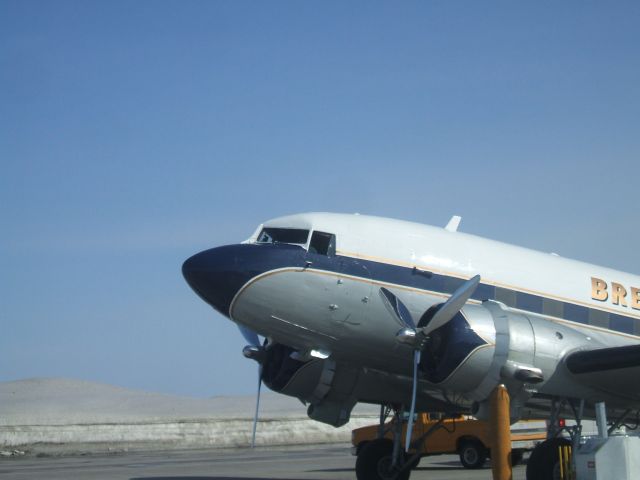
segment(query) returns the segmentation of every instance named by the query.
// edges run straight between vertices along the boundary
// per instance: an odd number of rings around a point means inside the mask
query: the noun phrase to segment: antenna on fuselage
[[[445,230],[452,232],[456,232],[457,231],[459,226],[462,219],[460,216],[455,215],[451,217],[451,218],[445,227],[444,226]]]

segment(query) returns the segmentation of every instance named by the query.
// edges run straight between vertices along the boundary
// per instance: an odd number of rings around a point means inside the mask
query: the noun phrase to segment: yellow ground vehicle
[[[460,457],[460,461],[465,468],[478,468],[482,467],[490,455],[491,444],[488,431],[488,424],[483,421],[463,417],[447,418],[439,422],[439,418],[435,418],[426,413],[419,413],[414,424],[412,435],[412,442],[416,441],[430,430],[434,430],[421,443],[421,456],[458,453]],[[533,449],[537,443],[546,440],[546,425],[545,421],[534,420],[519,422],[512,426],[512,461],[514,465],[520,462],[525,451]],[[393,421],[385,423],[382,438],[379,424],[372,425],[352,430],[352,453],[358,456],[366,444],[381,438],[392,440],[392,433]],[[407,424],[405,419],[402,431],[402,441],[403,449]],[[418,464],[416,460],[414,467]]]

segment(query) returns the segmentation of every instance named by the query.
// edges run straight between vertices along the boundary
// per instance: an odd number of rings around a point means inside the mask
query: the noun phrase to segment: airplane
[[[578,427],[570,431],[573,439],[583,419],[595,417],[604,404],[614,427],[640,415],[640,277],[634,275],[459,232],[460,217],[453,217],[445,228],[367,215],[330,213],[304,213],[272,219],[261,224],[249,238],[241,243],[208,249],[187,259],[181,269],[188,284],[203,300],[239,326],[249,344],[242,352],[260,364],[259,382],[280,393],[298,398],[307,405],[309,418],[338,427],[347,423],[357,402],[377,404],[399,417],[408,413],[410,426],[414,411],[434,411],[452,414],[467,413],[487,419],[491,392],[500,384],[509,391],[511,419],[550,417],[550,439],[538,446],[531,456],[527,470],[527,479],[551,478],[558,467],[557,449],[570,441],[556,434],[561,430],[560,416],[571,412]],[[399,430],[392,445],[380,442],[356,462],[357,479],[409,479],[409,454],[399,453]]]

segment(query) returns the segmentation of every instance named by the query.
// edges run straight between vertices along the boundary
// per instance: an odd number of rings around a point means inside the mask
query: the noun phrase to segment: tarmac
[[[349,444],[294,447],[267,447],[252,449],[180,450],[63,456],[29,456],[0,458],[0,478],[7,480],[45,479],[54,480],[80,479],[103,480],[235,480],[277,479],[308,480],[324,479],[329,480],[355,480],[355,458],[350,453]],[[492,476],[489,462],[483,469],[471,470],[463,468],[456,455],[442,455],[423,458],[411,476],[411,480],[445,480],[460,479],[469,480],[478,479],[491,480]],[[525,466],[514,467],[514,480],[525,480]]]

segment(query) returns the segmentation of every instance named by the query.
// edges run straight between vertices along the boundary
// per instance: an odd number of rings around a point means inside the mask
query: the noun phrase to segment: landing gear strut
[[[537,446],[532,452],[527,464],[526,475],[527,480],[559,480],[569,477],[564,470],[568,466],[562,463],[560,452],[565,451],[569,447],[573,447],[574,452],[577,449],[582,429],[581,423],[584,407],[583,399],[577,408],[574,402],[566,399],[554,399],[552,401],[549,425],[547,434],[548,439]],[[561,412],[566,405],[570,405],[577,425],[569,427],[562,425],[559,420]],[[563,431],[567,432],[571,438],[560,437],[559,436]]]
[[[424,450],[424,443],[427,438],[440,428],[444,428],[443,423],[446,417],[444,415],[424,433],[418,438],[411,441],[409,451],[415,453],[405,453],[402,448],[403,432],[403,425],[402,416],[405,409],[396,406],[390,407],[382,406],[378,434],[378,438],[364,445],[358,454],[356,462],[356,475],[358,480],[408,480],[412,470],[418,465]],[[384,436],[389,432],[385,421],[388,414],[392,409],[394,413],[394,418],[391,425],[393,429],[392,434],[393,440]]]
[[[381,409],[379,437],[363,446],[357,457],[356,464],[356,476],[358,480],[409,480],[413,463],[409,457],[403,452],[401,443],[402,435],[402,409],[394,408],[393,435],[393,441],[384,437],[384,421],[386,416]]]

